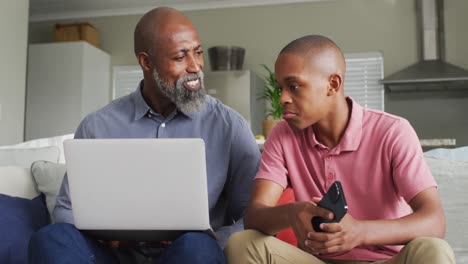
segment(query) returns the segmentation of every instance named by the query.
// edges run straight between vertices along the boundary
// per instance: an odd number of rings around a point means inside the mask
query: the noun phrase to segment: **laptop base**
[[[199,230],[148,230],[79,230],[84,233],[96,239],[101,240],[107,240],[130,241],[146,242],[151,241],[173,241],[181,235],[187,232],[204,232]]]

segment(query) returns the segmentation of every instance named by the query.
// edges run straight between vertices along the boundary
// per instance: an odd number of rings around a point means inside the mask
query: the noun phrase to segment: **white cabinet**
[[[83,41],[77,42],[68,42],[37,44],[29,45],[26,102],[25,140],[55,136],[74,132],[82,119],[89,113],[94,111],[107,104],[110,100],[110,56],[103,51]]]
[[[249,123],[254,134],[263,134],[262,129],[262,122],[265,118],[265,100],[260,98],[264,88],[264,82],[254,73],[250,71],[218,71],[205,74],[205,86],[209,95],[217,98],[224,103],[240,113]]]

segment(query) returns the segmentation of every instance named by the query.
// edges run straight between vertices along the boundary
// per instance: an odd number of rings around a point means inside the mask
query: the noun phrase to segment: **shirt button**
[[[328,176],[330,179],[333,178],[333,173],[330,172],[328,175]]]
[[[327,160],[331,160],[331,156],[327,156],[326,158]]]
[[[164,128],[166,126],[165,123],[162,123],[161,126],[162,127]]]

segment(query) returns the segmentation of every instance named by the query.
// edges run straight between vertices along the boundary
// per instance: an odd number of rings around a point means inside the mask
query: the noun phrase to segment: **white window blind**
[[[143,78],[143,73],[139,65],[134,66],[115,66],[113,69],[113,100],[131,93],[135,91],[139,83]]]
[[[384,88],[380,81],[383,77],[383,56],[381,52],[370,52],[366,53],[351,53],[345,54],[346,64],[346,69],[344,85],[344,91],[345,95],[350,96],[358,103],[362,106],[378,110],[384,110]]]

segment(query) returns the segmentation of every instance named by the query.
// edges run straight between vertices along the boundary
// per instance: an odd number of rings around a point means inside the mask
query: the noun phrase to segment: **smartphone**
[[[322,232],[324,231],[320,228],[320,224],[323,223],[339,222],[344,216],[347,212],[348,209],[343,189],[339,181],[335,181],[330,187],[325,195],[322,199],[317,205],[328,210],[332,212],[334,216],[332,220],[321,218],[323,217],[314,216],[311,220],[312,225],[313,229],[317,232]]]

